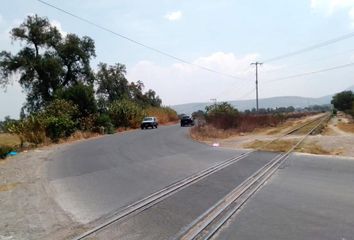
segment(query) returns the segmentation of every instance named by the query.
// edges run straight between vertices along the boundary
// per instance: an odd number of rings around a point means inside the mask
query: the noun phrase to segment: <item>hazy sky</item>
[[[205,71],[163,56],[108,33],[48,7],[35,0],[2,0],[0,15],[0,50],[16,52],[21,45],[16,42],[12,42],[9,36],[10,29],[20,24],[28,14],[36,13],[41,16],[45,16],[64,33],[71,32],[82,36],[87,35],[95,40],[97,57],[91,62],[94,69],[100,61],[112,64],[119,62],[127,65],[129,81],[143,80],[147,88],[153,88],[163,100],[164,105],[171,105],[192,102],[206,102],[215,97],[219,101],[225,100],[248,99],[254,97],[254,68],[249,64],[256,60],[261,61],[284,54],[346,34],[354,32],[354,0],[203,0],[166,0],[162,1],[112,0],[73,0],[69,1],[49,0],[47,1],[119,33],[193,63],[241,78],[236,79]],[[354,84],[354,67],[296,78],[273,82],[270,80],[301,73],[314,71],[354,62],[354,37],[335,44],[296,56],[264,64],[260,69],[260,97],[267,97],[291,95],[313,97],[318,97],[340,91]],[[15,80],[13,85],[8,87],[6,93],[0,88],[0,119],[7,115],[17,118],[25,97]]]

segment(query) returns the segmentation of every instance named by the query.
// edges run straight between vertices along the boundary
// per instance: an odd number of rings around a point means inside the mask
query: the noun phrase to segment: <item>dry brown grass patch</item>
[[[205,125],[203,126],[198,126],[191,128],[190,133],[191,137],[194,139],[203,141],[205,140],[220,139],[224,139],[238,134],[238,131],[234,129],[225,130],[221,129],[218,129],[210,125]]]
[[[291,147],[295,145],[297,141],[293,140],[280,140],[272,142],[270,141],[266,141],[256,140],[249,143],[244,144],[244,147],[247,148],[251,148],[259,150],[268,151],[285,152],[291,149]]]
[[[61,143],[70,142],[79,140],[91,138],[101,136],[101,134],[95,132],[83,131],[75,131],[70,137],[66,139],[62,139],[58,142]]]
[[[1,133],[0,136],[0,146],[19,146],[21,143],[20,139],[17,135],[4,133]]]
[[[278,140],[273,142],[269,141],[265,141],[255,140],[255,141],[245,144],[244,147],[249,148],[266,151],[286,152],[290,150],[297,142],[297,140]],[[325,154],[323,155],[331,154],[331,152],[324,149],[319,145],[315,142],[309,142],[305,144],[302,144],[294,150],[297,152],[307,153],[314,154]]]
[[[354,133],[354,123],[340,123],[336,126],[343,131],[350,133]]]
[[[0,185],[0,192],[10,191],[11,190],[17,187],[20,183],[16,182],[18,183],[11,183]]]

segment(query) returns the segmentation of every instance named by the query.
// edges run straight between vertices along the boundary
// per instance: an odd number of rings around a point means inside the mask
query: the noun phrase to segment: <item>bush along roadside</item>
[[[10,153],[13,151],[13,148],[9,146],[0,146],[0,159],[5,159],[9,154]]]

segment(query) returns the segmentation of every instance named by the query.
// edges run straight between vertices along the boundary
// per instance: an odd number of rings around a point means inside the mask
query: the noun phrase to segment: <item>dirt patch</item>
[[[339,129],[347,133],[350,133],[354,134],[354,123],[339,123],[337,126]]]
[[[51,197],[51,195],[48,184],[43,172],[46,167],[47,161],[53,151],[58,149],[62,146],[56,146],[48,147],[21,153],[15,157],[11,157],[1,162],[0,167],[0,239],[24,239],[28,240],[49,239],[71,239],[64,236],[71,236],[82,229],[80,225],[74,222],[69,215],[62,210]]]

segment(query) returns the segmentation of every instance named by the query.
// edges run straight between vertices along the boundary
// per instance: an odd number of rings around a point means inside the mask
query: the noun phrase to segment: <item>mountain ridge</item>
[[[259,108],[266,108],[287,107],[292,106],[296,108],[302,108],[307,107],[313,105],[321,105],[330,104],[331,101],[334,94],[316,98],[295,96],[281,96],[266,98],[259,99]],[[182,113],[190,115],[192,113],[199,110],[204,110],[206,106],[210,105],[210,102],[200,102],[196,103],[192,103],[180,104],[171,106],[178,114],[182,114]],[[256,104],[254,99],[250,99],[248,100],[236,100],[226,101],[228,102],[239,110],[242,111],[254,108]],[[346,89],[348,90],[354,91],[354,85]]]

